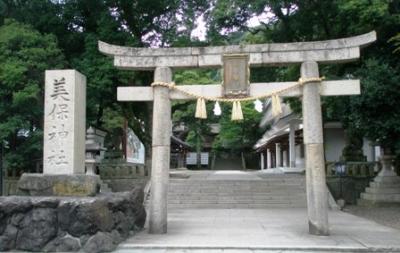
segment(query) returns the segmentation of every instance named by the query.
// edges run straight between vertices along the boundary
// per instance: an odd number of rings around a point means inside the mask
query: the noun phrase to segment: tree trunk
[[[96,119],[96,127],[101,127],[103,123],[102,120],[103,115],[104,111],[103,105],[101,104],[100,103],[99,108],[97,112]]]
[[[196,141],[196,155],[197,169],[201,169],[201,143],[200,136],[201,135],[197,134]]]
[[[152,160],[152,139],[150,138],[144,138],[148,140],[146,140],[144,141],[145,151],[145,174],[149,177],[151,176]],[[147,103],[147,111],[149,116],[148,121],[148,129],[152,129],[153,118],[152,117],[153,104],[151,103]]]
[[[215,166],[215,163],[217,154],[214,152],[212,156],[211,164],[210,169],[213,170],[214,170]]]
[[[241,152],[242,167],[243,171],[244,170],[248,169],[246,167],[246,163],[245,159],[244,152]]]

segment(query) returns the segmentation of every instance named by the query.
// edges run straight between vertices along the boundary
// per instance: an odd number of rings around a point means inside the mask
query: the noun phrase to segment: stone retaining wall
[[[13,250],[36,251],[78,251],[91,252],[112,251],[122,241],[143,227],[146,219],[146,214],[143,204],[143,189],[138,187],[129,192],[112,193],[99,195],[95,197],[30,197],[20,196],[0,198],[0,251]]]
[[[3,195],[7,196],[10,195],[16,195],[17,193],[17,189],[18,189],[17,185],[19,178],[7,178],[4,180],[3,191]]]
[[[335,200],[344,199],[347,204],[357,204],[357,200],[362,192],[365,192],[365,189],[373,179],[373,177],[352,177],[348,176],[342,177],[334,176],[336,177],[327,177],[327,184]]]
[[[106,183],[109,188],[111,188],[112,192],[120,192],[129,191],[134,188],[136,187],[140,187],[144,188],[149,180],[148,178],[143,178],[139,179],[109,179],[101,180],[105,183]]]
[[[142,164],[134,164],[130,163],[122,162],[118,160],[113,160],[109,161],[109,160],[103,162],[99,164],[99,174],[102,179],[106,179],[135,178],[142,178],[148,176],[148,172],[146,171],[146,167]]]

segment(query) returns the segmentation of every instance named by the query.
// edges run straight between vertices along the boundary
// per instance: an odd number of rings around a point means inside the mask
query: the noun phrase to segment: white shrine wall
[[[325,154],[325,158],[327,162],[334,162],[339,161],[341,156],[342,156],[342,151],[346,144],[345,145],[345,141],[344,130],[341,128],[324,128],[324,142]]]

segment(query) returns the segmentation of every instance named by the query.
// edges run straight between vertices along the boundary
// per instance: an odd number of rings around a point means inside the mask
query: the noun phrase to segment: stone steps
[[[233,184],[237,183],[237,184],[249,182],[250,181],[256,184],[257,183],[275,183],[284,182],[301,183],[305,183],[305,179],[303,177],[305,176],[298,176],[289,178],[279,177],[269,177],[255,180],[247,179],[226,179],[228,180],[220,179],[192,179],[188,180],[187,178],[170,178],[171,184],[180,184],[197,183],[205,183],[205,181],[210,183],[211,184],[220,184],[218,183],[225,184]]]
[[[229,194],[233,193],[237,194],[249,192],[260,193],[260,194],[267,193],[278,193],[280,192],[284,194],[288,193],[292,194],[295,190],[301,190],[305,188],[306,187],[294,187],[276,188],[272,186],[269,188],[264,188],[242,189],[238,189],[216,188],[199,188],[201,187],[184,188],[174,189],[174,188],[170,186],[169,193],[174,194],[172,193],[190,194],[214,192],[224,194]]]
[[[400,194],[400,185],[398,186],[393,187],[379,188],[367,187],[366,189],[366,193],[383,194]]]
[[[291,184],[283,183],[281,184],[269,184],[253,186],[249,185],[243,186],[245,185],[239,185],[231,184],[233,185],[228,184],[218,185],[201,185],[197,184],[189,185],[179,185],[169,184],[171,185],[168,185],[174,187],[171,189],[183,189],[188,188],[193,189],[194,187],[210,189],[219,189],[224,190],[222,189],[227,189],[227,187],[234,189],[271,189],[270,187],[284,188],[293,187],[303,187],[306,185],[298,184]]]
[[[216,189],[208,188],[198,188],[192,187],[194,188],[182,189],[171,189],[169,190],[169,194],[187,195],[192,194],[198,194],[215,193],[220,195],[233,194],[245,194],[249,192],[257,194],[269,194],[267,193],[275,194],[279,193],[282,195],[295,193],[296,190],[302,190],[305,188],[303,187],[291,187],[276,189],[228,189],[214,188]],[[397,188],[392,188],[395,189]]]
[[[101,182],[100,185],[100,193],[108,193],[112,192],[112,190],[108,185],[107,183]]]
[[[342,246],[320,247],[316,246],[312,247],[290,247],[286,246],[276,247],[206,247],[197,247],[191,246],[183,247],[167,246],[165,247],[147,246],[128,244],[130,245],[123,245],[123,247],[120,246],[114,253],[182,253],[189,253],[187,252],[200,253],[208,252],[217,253],[287,253],[348,253],[352,253],[356,252],[363,253],[376,253],[380,252],[385,253],[389,252],[398,253],[400,252],[400,248],[394,248],[389,251],[383,247],[381,248],[371,248],[359,246],[360,247],[350,246]]]
[[[270,185],[254,187],[246,187],[233,185],[213,186],[202,185],[180,186],[170,185],[171,192],[172,191],[176,191],[189,190],[194,191],[199,189],[213,191],[211,190],[230,191],[252,190],[273,190],[277,191],[292,188],[303,188],[306,186],[300,185]]]
[[[374,182],[370,182],[370,187],[375,188],[399,188],[400,186],[400,182],[376,182],[372,181]]]
[[[242,198],[220,198],[216,199],[204,198],[193,199],[191,198],[168,198],[169,203],[197,203],[201,202],[218,203],[250,203],[267,202],[265,201],[272,202],[291,202],[302,201],[306,199],[304,198],[268,198],[260,199],[262,198],[257,199],[249,198],[248,199]]]
[[[361,193],[361,198],[365,200],[369,200],[375,202],[400,202],[400,194],[398,193],[390,194],[384,193],[376,194],[378,193],[371,194],[373,193]]]
[[[205,195],[177,195],[179,194],[173,195],[168,195],[168,199],[189,199],[196,200],[200,199],[213,200],[218,199],[223,200],[223,199],[227,200],[231,199],[236,200],[244,199],[245,200],[250,199],[259,200],[280,199],[296,199],[301,198],[306,196],[298,194],[293,195],[269,194],[255,196],[257,195],[251,195],[251,193],[247,193],[246,195],[241,195],[231,196],[235,194],[236,193],[234,193],[230,195],[216,195],[218,194],[208,195],[206,192]]]
[[[213,180],[201,179],[197,180],[189,179],[170,179],[168,198],[168,208],[172,209],[187,208],[247,208],[251,209],[260,208],[273,208],[306,207],[306,200],[305,181],[304,176],[282,176],[256,180]]]
[[[172,205],[168,205],[168,209],[267,209],[274,208],[278,209],[287,208],[306,208],[306,203],[281,204],[238,204],[234,203],[236,204],[207,204],[209,205],[203,204],[184,204]]]
[[[374,180],[374,182],[379,183],[383,183],[387,185],[400,185],[400,177],[395,175],[393,176],[380,176],[378,175]]]
[[[400,177],[393,175],[388,176],[384,175],[378,175],[374,180],[374,181],[370,183],[370,186],[366,188],[365,192],[361,194],[358,204],[363,205],[373,204],[378,203],[400,203]]]
[[[235,196],[227,195],[208,195],[207,193],[202,195],[200,194],[192,194],[188,195],[174,194],[176,195],[170,194],[168,195],[169,199],[267,199],[272,199],[276,198],[283,199],[297,199],[301,197],[303,197],[304,196],[298,193],[297,193],[293,195],[287,194],[283,195],[278,193],[274,194],[266,193],[264,196],[259,193],[253,195],[250,193],[246,193],[246,195],[234,195],[235,193],[231,194]]]

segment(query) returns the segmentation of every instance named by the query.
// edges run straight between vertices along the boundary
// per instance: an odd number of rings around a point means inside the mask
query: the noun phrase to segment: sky
[[[269,23],[275,16],[270,10],[267,6],[263,13],[259,15],[255,15],[248,20],[247,22],[247,26],[251,28],[256,27],[262,24],[263,23]],[[197,18],[196,23],[196,27],[192,32],[191,34],[192,38],[196,38],[200,40],[201,41],[205,41],[206,37],[207,30],[203,15],[202,15]]]
[[[246,23],[247,27],[251,28],[256,27],[264,23],[269,23],[273,21],[276,17],[269,7],[265,7],[264,11],[261,14],[252,16]],[[191,33],[191,39],[197,39],[201,41],[206,41],[207,31],[206,23],[204,19],[204,13],[196,19],[195,24],[195,29]],[[158,34],[153,31],[143,36],[142,41],[148,41],[151,47],[154,48],[164,47],[168,45],[162,45],[160,40],[154,40],[154,35],[156,38]],[[225,30],[221,31],[221,34],[227,34],[231,32],[235,32],[235,29]],[[183,26],[182,27],[178,27],[178,31],[180,29],[184,30],[188,28]],[[178,12],[176,17],[178,20],[182,18]],[[286,9],[281,10],[285,13]],[[295,9],[291,10],[295,12]]]

